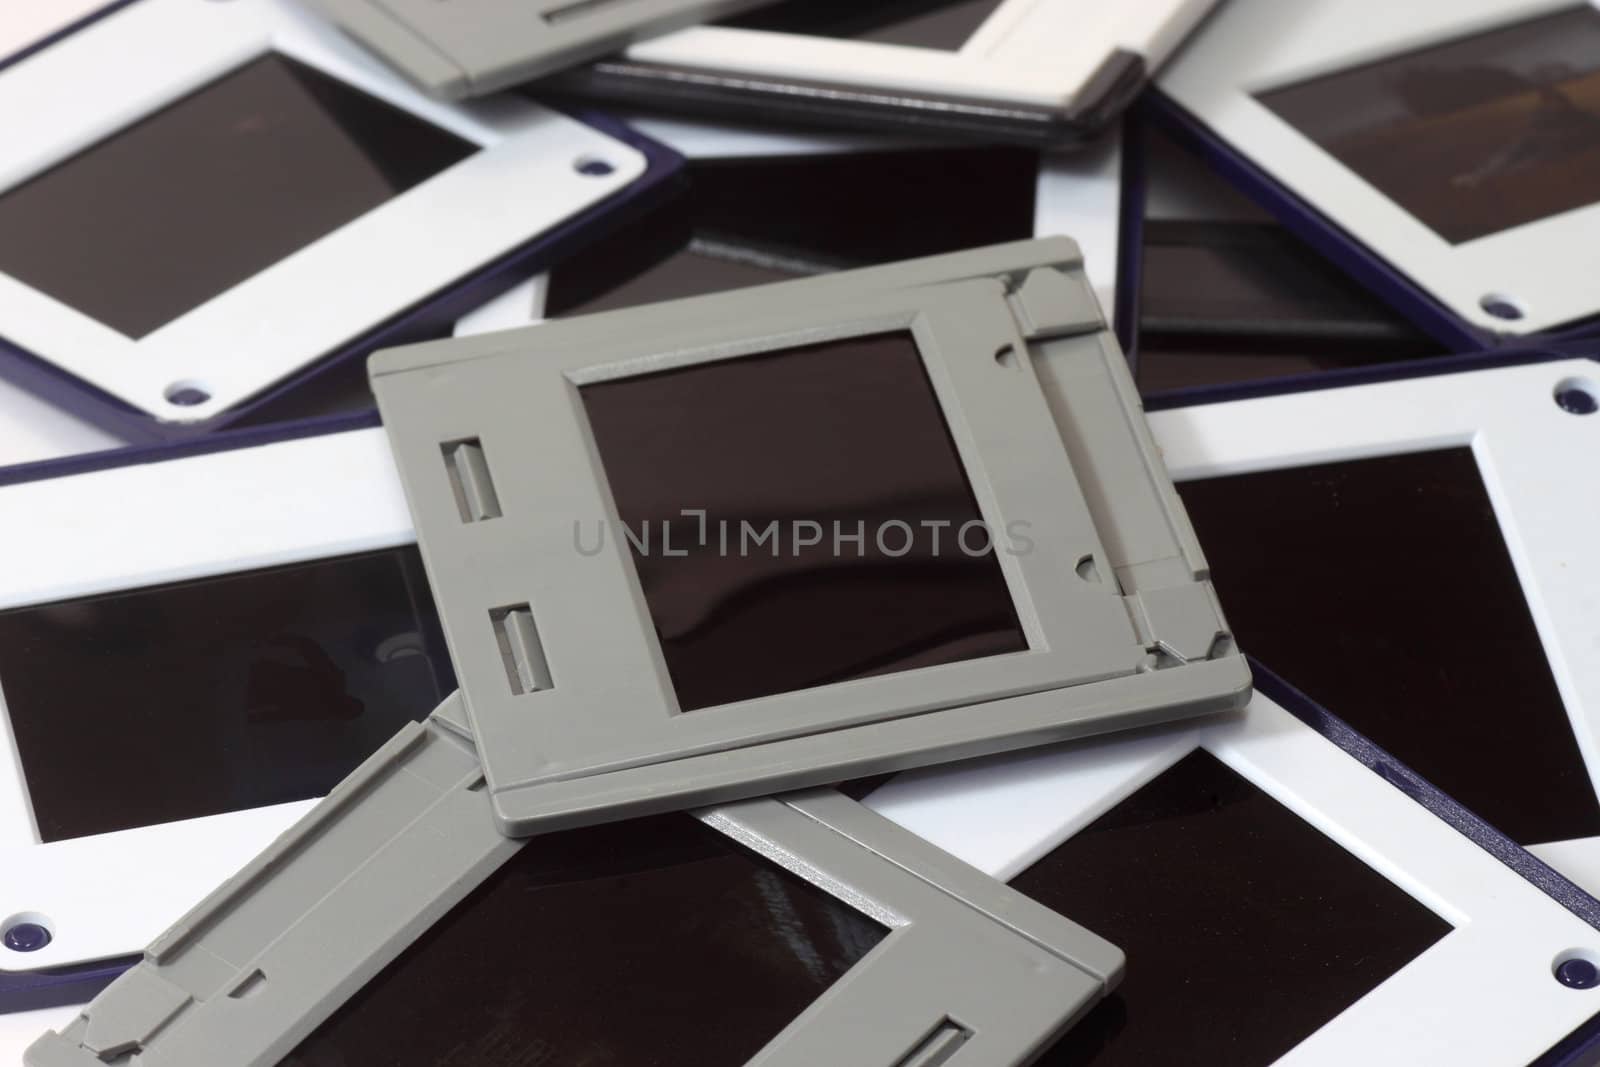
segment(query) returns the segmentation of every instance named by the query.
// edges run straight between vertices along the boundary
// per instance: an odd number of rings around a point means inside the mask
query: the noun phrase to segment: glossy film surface
[[[589,313],[738,288],[827,270],[866,266],[1032,237],[1039,166],[1039,153],[1017,148],[986,147],[979,149],[915,149],[692,161],[690,188],[673,216],[630,227],[579,252],[552,271],[545,309],[549,316]],[[949,210],[959,198],[960,212]],[[926,225],[936,215],[940,225]]]
[[[914,341],[908,332],[848,339],[588,385],[580,392],[658,637],[682,710],[692,710],[852,679],[1026,649],[1026,642],[992,543]],[[601,528],[580,522],[580,542],[593,543]]]
[[[1565,11],[1451,41],[1259,94],[1262,103],[1454,245],[1593,203],[1600,195],[1600,13],[1585,3]]]
[[[1600,835],[1600,806],[1472,450],[1453,448],[1185,482],[1178,487],[1213,568],[1216,585],[1239,641],[1256,659],[1516,841],[1528,844]]]
[[[321,796],[410,720],[423,720],[455,686],[418,551],[407,547],[89,597],[0,612],[0,684],[40,837],[45,842]],[[161,788],[128,788],[130,777]]]
[[[1037,1067],[1057,1067],[1203,1063],[1250,1067],[1268,1066],[1451,930],[1448,924],[1211,754],[1202,750],[1190,753],[1011,881],[1012,886],[1117,944],[1128,953],[1129,966],[1123,983],[1038,1060]]]
[[[670,815],[545,836],[530,843],[347,1003],[282,1062],[287,1067],[347,1067],[357,1064],[605,1067],[741,1067],[888,934],[885,928],[790,872],[741,849],[728,838],[685,815]]]
[[[477,146],[292,58],[270,53],[247,63],[0,195],[0,270],[131,338],[142,337],[474,153]]]

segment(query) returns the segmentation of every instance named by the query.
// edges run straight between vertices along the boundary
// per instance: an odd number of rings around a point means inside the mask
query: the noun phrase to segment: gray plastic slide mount
[[[496,833],[457,699],[452,697],[425,724],[405,729],[258,858],[149,947],[143,961],[107,988],[64,1031],[44,1034],[25,1054],[27,1067],[85,1067],[133,1061],[144,1067],[267,1067],[278,1062],[427,928],[525,844]],[[935,1067],[956,1054],[970,1067],[1009,1067],[1026,1063],[1118,984],[1124,961],[1119,949],[836,792],[821,790],[777,800],[762,798],[699,813],[706,823],[888,927],[889,935],[779,1034],[752,1062],[763,1067],[811,1067],[828,1062],[875,1067]],[[529,966],[541,965],[541,945],[526,945]],[[716,1026],[717,1004],[706,1004],[706,1026]],[[602,930],[594,950],[607,954]]]
[[[516,85],[622,49],[635,42],[693,24],[730,16],[772,0],[313,0],[332,20],[428,93],[451,99],[471,98]]]
[[[762,795],[1243,706],[1249,691],[1249,671],[1231,641],[1194,534],[1153,443],[1124,360],[1096,305],[1074,243],[1054,237],[380,352],[369,363],[501,828],[515,836]],[[585,522],[622,527],[579,391],[587,385],[887,332],[909,331],[988,529],[1001,532],[1026,523],[1032,550],[995,552],[1027,643],[1024,650],[682,711],[629,549],[620,535],[582,552],[573,533]]]

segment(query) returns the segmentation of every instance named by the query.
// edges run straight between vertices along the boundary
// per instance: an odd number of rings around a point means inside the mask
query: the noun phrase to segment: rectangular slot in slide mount
[[[896,1067],[941,1067],[952,1059],[974,1036],[970,1030],[951,1020],[947,1017],[917,1045]]]
[[[259,969],[252,971],[243,978],[229,991],[228,996],[233,999],[240,999],[251,996],[261,991],[266,983],[266,974]]]
[[[512,692],[520,694],[549,689],[553,686],[548,665],[530,607],[525,605],[495,609],[490,614]]]
[[[1205,561],[1147,429],[1125,361],[1097,306],[1073,242],[1057,239],[999,246],[380,352],[370,368],[502,829],[517,836],[709,804],[1243,706],[1250,678],[1216,602]],[[459,441],[464,427],[493,444],[496,496],[538,502],[489,524],[461,522],[463,493],[438,479],[439,441]],[[535,724],[518,696],[560,675]]]
[[[608,7],[621,5],[629,2],[629,0],[573,0],[573,2],[545,9],[541,14],[544,21],[552,25],[558,25],[571,21],[580,20]]]
[[[487,798],[471,789],[479,769],[454,696],[425,725],[408,728],[243,870],[150,946],[144,958],[59,1032],[46,1033],[25,1054],[28,1067],[90,1067],[144,1055],[169,1067],[347,1062],[427,1063],[444,1054],[481,1062],[512,1048],[547,1050],[560,1062],[631,1063],[673,1047],[673,1062],[738,1067],[757,1055],[766,1067],[809,1067],[832,1061],[870,1067],[940,1067],[958,1050],[970,1067],[1015,1067],[1117,986],[1124,964],[1118,948],[831,789],[577,831],[525,848],[494,830]],[[654,1010],[633,1016],[614,1010],[619,980],[634,998],[654,998]],[[632,951],[638,966],[620,978],[608,961]]]
[[[447,442],[441,448],[452,490],[462,522],[478,522],[500,517],[502,513],[499,500],[480,441],[474,438]]]

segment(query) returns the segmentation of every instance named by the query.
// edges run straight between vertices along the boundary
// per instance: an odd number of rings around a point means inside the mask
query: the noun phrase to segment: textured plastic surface
[[[703,21],[734,14],[771,0],[548,0],[454,0],[446,5],[434,0],[317,0],[318,5],[345,29],[414,82],[435,95],[455,99],[484,95],[616,51],[638,40]]]
[[[528,834],[770,793],[1241,706],[1249,692],[1248,670],[1230,640],[1197,543],[1145,426],[1124,359],[1101,316],[1071,240],[1055,239],[999,246],[381,353],[370,364],[501,825],[509,834]],[[622,528],[578,387],[875,335],[910,330],[988,530],[1029,530],[1027,550],[997,551],[1026,650],[740,697],[685,714],[623,541]],[[503,514],[464,522],[463,489],[441,457],[459,442],[479,443]],[[591,553],[575,543],[574,529],[601,519],[619,533]]]
[[[143,961],[108,988],[63,1032],[45,1034],[26,1053],[30,1067],[62,1067],[124,1062],[197,1066],[272,1065],[522,845],[495,832],[459,703],[453,696],[424,724],[403,731],[261,856],[149,947]],[[964,1062],[998,1067],[1025,1063],[1115,986],[1124,962],[1119,949],[839,794],[824,789],[778,801],[765,798],[700,813],[704,822],[891,928],[888,938],[767,1046],[759,1060],[769,1067],[809,1067],[828,1062],[899,1067],[944,1062],[938,1052],[960,1047]],[[528,959],[537,967],[540,946],[528,945]]]

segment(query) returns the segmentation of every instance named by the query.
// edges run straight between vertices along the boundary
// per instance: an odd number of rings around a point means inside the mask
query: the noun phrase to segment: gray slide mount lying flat
[[[426,91],[450,99],[472,98],[512,86],[622,49],[637,41],[704,21],[730,16],[772,0],[313,0],[332,20]]]
[[[107,988],[63,1032],[43,1035],[24,1056],[29,1067],[85,1067],[133,1061],[143,1067],[267,1067],[278,1062],[408,945],[522,847],[541,847],[497,834],[457,698],[451,697],[425,724],[406,728],[253,862],[150,946],[143,961]],[[956,1053],[971,1067],[1023,1065],[1113,988],[1123,972],[1123,954],[1114,946],[836,792],[820,790],[783,798],[748,801],[698,813],[707,824],[890,928],[886,938],[768,1044],[754,1061],[765,1067],[811,1067],[831,1063],[878,1067],[934,1067]],[[541,945],[525,945],[529,966],[541,966]],[[721,1005],[706,1004],[706,1027],[715,1027]],[[609,954],[604,931],[596,931],[595,952]]]
[[[1249,691],[1249,671],[1230,638],[1199,546],[1151,438],[1127,366],[1086,282],[1076,244],[1059,238],[1017,243],[377,353],[369,364],[502,830],[516,836],[778,792],[1243,706]],[[632,555],[620,535],[581,553],[574,534],[585,522],[623,528],[582,394],[587,387],[886,334],[911,337],[978,507],[993,532],[1023,523],[1032,535],[1028,552],[995,552],[1026,644],[1020,650],[827,684],[692,710],[682,708]]]

